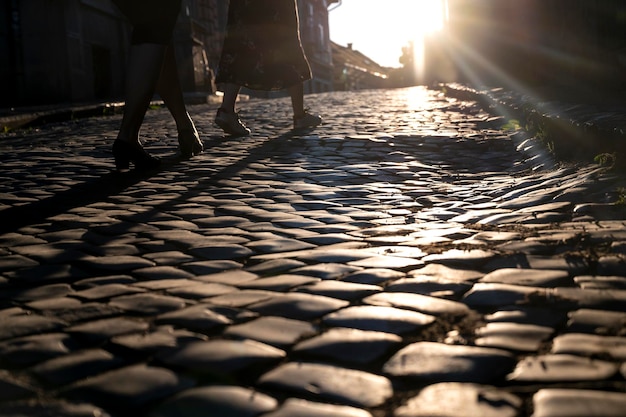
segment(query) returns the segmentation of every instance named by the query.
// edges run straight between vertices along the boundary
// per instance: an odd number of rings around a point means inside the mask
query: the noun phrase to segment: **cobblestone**
[[[306,96],[307,104],[324,115],[324,124],[311,132],[291,132],[289,98],[243,101],[241,116],[254,132],[249,138],[226,138],[212,123],[215,105],[194,105],[189,108],[205,143],[205,153],[186,161],[177,157],[176,129],[166,109],[150,110],[142,130],[146,148],[163,159],[163,167],[154,173],[114,174],[110,147],[122,116],[83,118],[0,135],[0,416],[193,417],[199,415],[270,417],[415,417],[434,416],[527,417],[622,416],[626,401],[626,211],[623,204],[625,181],[620,171],[587,162],[556,161],[543,144],[471,94],[453,94],[417,87],[408,89],[329,93]]]

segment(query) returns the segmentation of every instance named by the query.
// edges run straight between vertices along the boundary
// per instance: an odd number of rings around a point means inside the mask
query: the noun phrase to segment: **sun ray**
[[[425,82],[426,66],[426,41],[429,36],[434,36],[443,31],[448,18],[448,7],[447,0],[421,0],[414,3],[411,13],[415,16],[417,22],[413,30],[414,34],[410,41],[413,46],[413,57],[415,78],[417,82],[421,84]]]
[[[441,0],[422,0],[415,3],[415,8],[414,12],[417,22],[416,29],[421,36],[442,30],[444,26],[447,15],[447,1]]]

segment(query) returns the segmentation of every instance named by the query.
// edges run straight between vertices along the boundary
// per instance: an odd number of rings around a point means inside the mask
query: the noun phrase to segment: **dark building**
[[[298,7],[300,22],[301,40],[312,70],[313,79],[305,84],[305,92],[310,93],[324,92],[333,90],[333,67],[331,41],[329,35],[329,6],[340,1],[338,0],[298,0]]]
[[[126,44],[129,34],[128,27],[109,0],[5,0],[0,5],[0,53],[0,76],[3,81],[0,85],[0,106],[12,106],[69,102],[80,102],[121,96],[125,66]]]
[[[223,42],[227,16],[228,2],[221,0],[183,0],[182,9],[175,32],[174,38],[180,70],[181,84],[185,92],[210,93],[215,92],[214,80]]]
[[[124,80],[130,33],[130,29],[126,21],[110,0],[7,0],[0,7],[0,17],[6,24],[0,25],[0,52],[6,59],[0,60],[0,74],[3,80],[9,80],[0,87],[0,106],[10,106],[117,99],[123,96]],[[188,92],[214,92],[213,78],[222,44],[228,3],[221,0],[184,0],[175,32],[174,39],[183,89]]]

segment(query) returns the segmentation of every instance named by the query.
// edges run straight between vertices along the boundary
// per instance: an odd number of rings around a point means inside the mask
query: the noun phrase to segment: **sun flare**
[[[447,0],[385,0],[381,6],[381,0],[342,0],[339,6],[332,10],[329,17],[331,39],[335,42],[344,45],[350,44],[355,48],[384,66],[399,66],[398,59],[402,52],[402,48],[410,42],[422,41],[426,36],[432,36],[445,27],[447,16]]]
[[[426,38],[441,31],[444,27],[448,18],[447,4],[447,0],[422,0],[414,3],[412,13],[414,13],[416,20],[416,27],[411,41],[413,45],[413,63],[416,80],[419,84],[425,81],[426,71]]]
[[[447,19],[447,2],[443,0],[423,0],[414,2],[413,9],[409,13],[413,15],[416,22],[415,27],[416,33],[416,37],[420,38],[426,35],[442,30]]]

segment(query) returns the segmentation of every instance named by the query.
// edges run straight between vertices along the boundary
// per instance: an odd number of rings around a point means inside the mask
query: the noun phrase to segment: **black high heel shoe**
[[[118,139],[114,142],[112,150],[114,157],[117,171],[128,170],[131,162],[134,164],[136,170],[149,170],[154,169],[160,166],[161,161],[144,150],[140,143],[132,143]]]
[[[203,144],[198,135],[197,130],[186,129],[178,131],[178,139],[180,151],[183,158],[190,158],[203,152]]]

